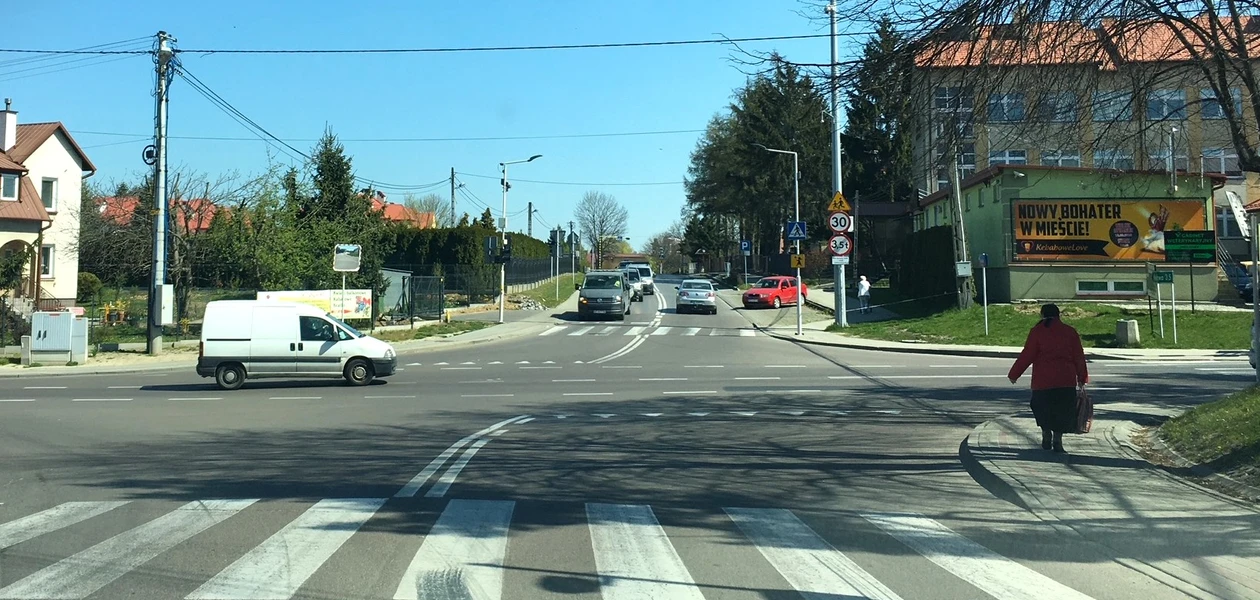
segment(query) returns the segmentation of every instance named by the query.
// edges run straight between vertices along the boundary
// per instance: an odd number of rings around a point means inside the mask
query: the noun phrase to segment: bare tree
[[[613,249],[607,240],[624,238],[628,217],[628,211],[611,195],[596,191],[588,191],[583,196],[575,210],[575,216],[580,226],[582,234],[597,254],[597,267],[602,267],[605,258],[611,254]]]
[[[421,213],[433,213],[435,226],[439,228],[447,228],[456,226],[456,216],[449,201],[436,194],[427,194],[418,198],[410,193],[404,196],[403,204],[411,210]]]
[[[656,234],[649,238],[642,248],[642,252],[659,262],[658,269],[667,270],[672,265],[681,265],[683,258],[681,251],[684,238],[685,227],[682,221],[676,221],[666,230]]]

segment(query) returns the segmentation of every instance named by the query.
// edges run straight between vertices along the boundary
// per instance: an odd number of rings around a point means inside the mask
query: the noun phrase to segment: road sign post
[[[1165,330],[1163,314],[1162,297],[1162,285],[1165,283],[1173,284],[1174,280],[1174,273],[1171,271],[1164,271],[1156,270],[1152,272],[1152,278],[1157,290],[1156,301],[1157,309],[1159,313],[1159,325],[1161,338],[1165,338]],[[1174,329],[1175,327],[1175,311],[1174,313]],[[1175,288],[1173,292],[1175,298]]]
[[[831,214],[829,218],[829,228],[838,235],[832,237],[832,250],[834,256],[847,258],[852,249],[851,241],[847,236],[853,225],[850,215],[852,207],[841,191],[837,191],[828,206],[828,210]],[[848,327],[847,319],[846,264],[833,260],[833,271],[835,318],[835,323],[841,327]],[[846,251],[842,253],[836,251],[835,242],[837,236],[844,236],[846,241]]]
[[[1187,263],[1190,268],[1191,304],[1192,312],[1196,312],[1193,265],[1197,262],[1210,264],[1215,260],[1217,247],[1215,232],[1210,230],[1201,231],[1171,230],[1164,232],[1165,252],[1165,262],[1172,263]]]
[[[988,304],[987,299],[987,275],[988,257],[987,253],[981,253],[979,257],[979,262],[982,273],[982,300],[984,316],[985,335],[988,336],[990,332]]]
[[[743,283],[748,284],[748,258],[751,253],[751,240],[740,240],[741,253],[743,256],[744,267],[743,272],[744,272]]]

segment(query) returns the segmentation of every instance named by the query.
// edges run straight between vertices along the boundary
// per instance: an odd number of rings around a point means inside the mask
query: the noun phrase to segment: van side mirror
[[[583,284],[577,283],[574,284],[574,289],[576,290],[580,290]]]

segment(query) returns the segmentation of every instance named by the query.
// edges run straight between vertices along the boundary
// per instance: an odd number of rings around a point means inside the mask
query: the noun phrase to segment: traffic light
[[[505,240],[506,240],[501,253],[500,258],[502,262],[508,262],[511,260],[513,244],[513,234],[505,234]]]

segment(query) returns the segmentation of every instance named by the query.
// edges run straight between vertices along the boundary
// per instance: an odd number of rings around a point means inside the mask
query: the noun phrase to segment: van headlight
[[[387,358],[394,358],[395,356],[395,352],[393,348],[392,347],[388,347],[385,351],[384,355],[386,359]]]
[[[619,296],[615,296],[614,301],[615,302],[621,302],[623,298],[621,297],[623,296],[617,295]]]

